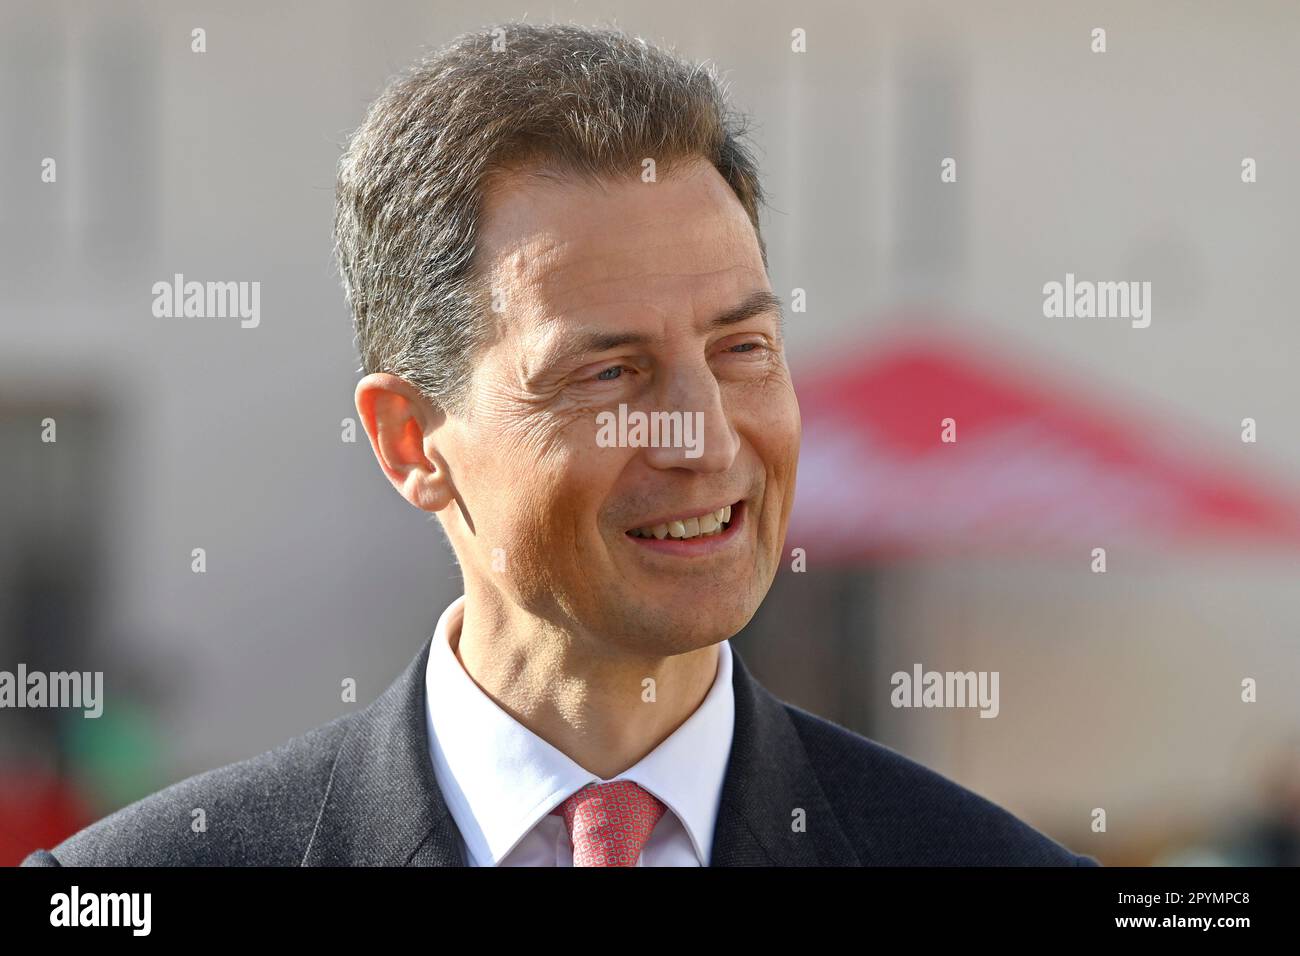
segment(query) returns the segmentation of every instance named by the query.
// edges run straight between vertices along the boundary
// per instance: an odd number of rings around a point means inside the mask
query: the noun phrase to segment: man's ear
[[[382,471],[401,495],[416,507],[428,512],[439,512],[455,499],[455,491],[445,460],[437,451],[435,433],[445,422],[445,412],[430,405],[418,390],[401,378],[385,373],[367,374],[358,384],[355,393],[356,407]]]

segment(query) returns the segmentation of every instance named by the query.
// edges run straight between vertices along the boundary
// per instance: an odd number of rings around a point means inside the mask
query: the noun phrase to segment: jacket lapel
[[[430,639],[400,677],[378,698],[357,715],[337,755],[317,823],[301,865],[308,866],[464,866],[458,832],[437,785],[429,753],[424,702],[424,675],[431,643]]]
[[[733,647],[733,682],[735,705],[735,724],[732,748],[724,781],[710,866],[857,866],[863,863],[840,828],[785,705],[764,688],[750,674]],[[801,809],[805,830],[795,831],[796,811]]]
[[[401,676],[378,698],[357,715],[337,755],[315,828],[301,865],[308,866],[466,866],[460,851],[460,836],[437,785],[429,755],[424,698],[424,677],[431,641],[427,642]],[[764,689],[750,674],[733,647],[734,735],[720,802],[710,866],[836,866],[862,863],[840,828],[784,704]],[[804,832],[794,830],[795,810],[803,809]]]

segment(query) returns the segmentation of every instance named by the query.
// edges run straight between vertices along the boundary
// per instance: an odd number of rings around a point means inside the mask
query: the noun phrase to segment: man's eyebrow
[[[784,326],[784,317],[781,299],[769,290],[756,290],[751,293],[737,306],[716,317],[704,327],[710,331],[733,325],[755,316],[770,312],[776,313],[779,325]]]
[[[575,359],[587,354],[607,351],[630,345],[647,345],[652,343],[651,337],[641,333],[611,333],[592,330],[578,336],[566,343],[548,358],[547,364]],[[767,290],[756,290],[748,295],[736,306],[711,319],[701,327],[701,331],[712,331],[742,322],[749,318],[769,312],[776,313],[779,327],[783,327],[784,319],[781,298]]]

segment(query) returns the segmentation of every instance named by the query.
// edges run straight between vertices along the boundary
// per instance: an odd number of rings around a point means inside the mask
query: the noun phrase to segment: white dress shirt
[[[426,673],[426,718],[435,778],[461,835],[466,862],[472,866],[572,866],[572,849],[562,817],[549,812],[589,782],[606,783],[519,723],[478,687],[464,669],[453,649],[459,640],[464,608],[464,596],[457,598],[440,616],[431,646]],[[734,729],[734,707],[730,642],[722,641],[713,685],[699,707],[677,730],[631,768],[612,779],[635,781],[668,807],[644,847],[637,866],[707,866]]]

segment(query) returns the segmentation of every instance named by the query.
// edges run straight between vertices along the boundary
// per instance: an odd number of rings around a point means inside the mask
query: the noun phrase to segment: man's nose
[[[672,443],[673,447],[648,447],[643,450],[650,466],[660,469],[683,468],[703,473],[725,471],[732,467],[740,447],[739,438],[729,418],[718,381],[709,368],[705,366],[673,374],[659,396],[657,406],[648,411],[668,413],[664,420],[671,423],[671,431],[679,440]]]

